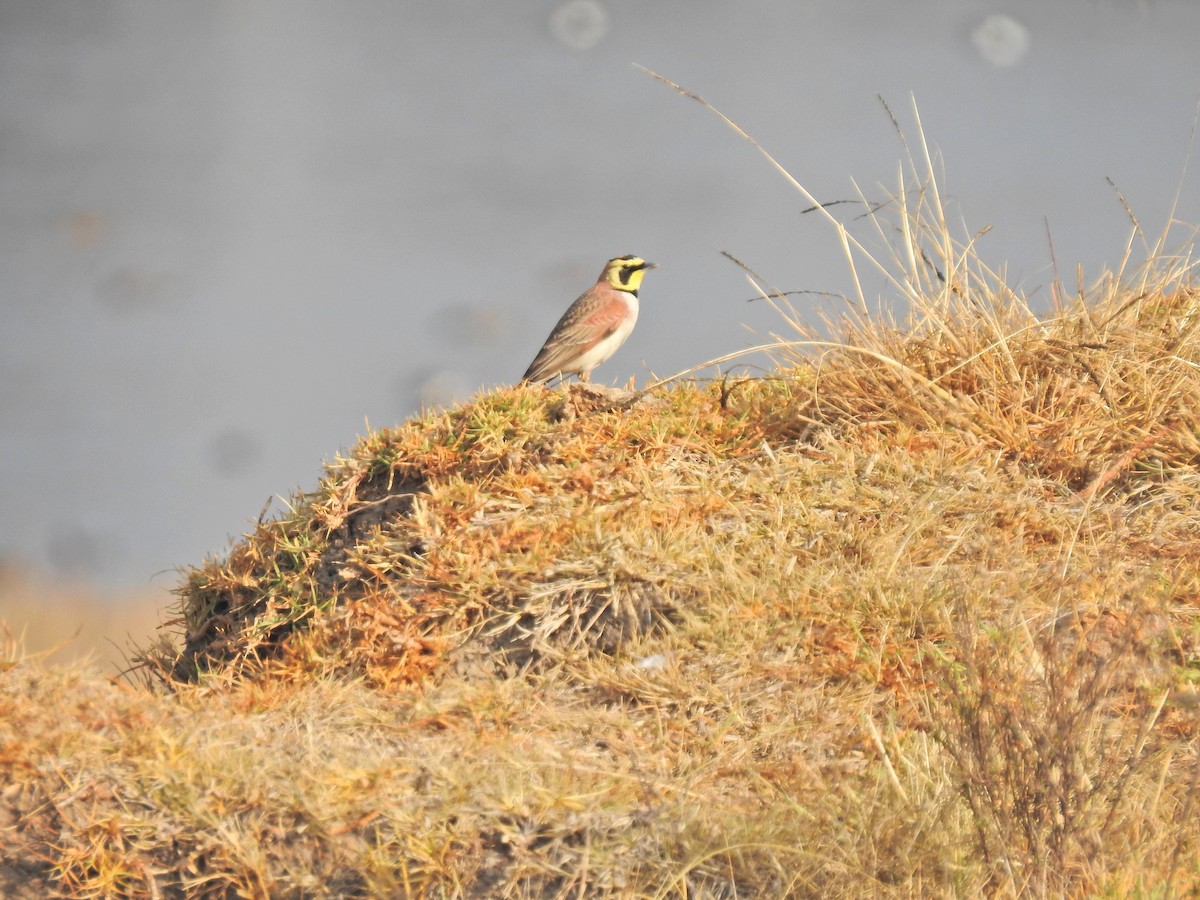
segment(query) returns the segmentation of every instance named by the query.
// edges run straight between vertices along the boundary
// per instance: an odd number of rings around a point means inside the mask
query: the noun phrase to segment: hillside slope
[[[1198,525],[1196,292],[1175,285],[1138,293],[1120,285],[1043,321],[996,301],[985,317],[959,306],[932,329],[872,328],[764,378],[662,387],[636,398],[588,389],[509,388],[365,437],[280,519],[262,523],[225,557],[190,570],[180,588],[180,630],[143,654],[143,684],[108,683],[73,668],[41,668],[10,649],[0,677],[0,890],[15,896],[330,896],[700,896],[1181,893],[1200,887],[1196,849]]]
[[[951,237],[923,134],[924,161],[901,168],[901,189],[864,223],[884,247],[871,249],[819,204],[809,210],[833,223],[854,277],[842,318],[814,334],[780,293],[762,291],[790,332],[771,345],[779,366],[765,377],[655,384],[632,396],[601,389],[514,387],[365,436],[275,520],[261,522],[225,555],[187,570],[178,589],[178,616],[124,682],[24,658],[11,640],[0,655],[0,894],[16,897],[372,897],[1179,896],[1200,892],[1200,561],[1200,299],[1190,258],[1145,242],[1149,259],[1070,294],[1056,282],[1053,312],[1040,316],[975,255],[980,236]],[[883,279],[905,322],[869,308],[858,266]]]

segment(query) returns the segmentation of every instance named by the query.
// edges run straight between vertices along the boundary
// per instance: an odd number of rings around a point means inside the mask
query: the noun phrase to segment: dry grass
[[[41,658],[45,662],[59,664],[85,662],[97,669],[108,671],[127,664],[130,644],[144,644],[152,638],[163,619],[163,608],[172,600],[166,590],[104,591],[91,586],[58,579],[20,567],[0,564],[0,630],[6,631],[24,655]]]
[[[177,630],[143,653],[142,682],[131,686],[0,656],[0,892],[81,896],[434,896],[595,897],[1186,895],[1200,890],[1197,847],[1200,488],[1195,477],[1200,305],[1187,260],[1157,253],[1137,276],[1117,272],[1040,319],[979,262],[972,241],[953,241],[927,170],[919,190],[902,189],[876,218],[879,253],[842,233],[852,265],[880,266],[912,313],[896,327],[855,299],[836,343],[801,332],[777,344],[782,367],[769,378],[676,384],[627,400],[587,390],[506,389],[365,437],[280,519],[263,523],[225,556],[191,570],[180,587]]]

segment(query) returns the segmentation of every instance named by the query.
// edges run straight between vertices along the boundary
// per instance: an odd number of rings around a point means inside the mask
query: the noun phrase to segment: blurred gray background
[[[1120,260],[1131,225],[1105,178],[1111,177],[1150,231],[1163,227],[1183,169],[1200,81],[1200,4],[1192,0],[810,0],[569,0],[398,2],[5,2],[0,18],[0,562],[115,588],[176,581],[168,570],[225,550],[271,496],[314,486],[322,463],[371,426],[395,425],[419,408],[517,380],[566,304],[591,284],[607,257],[634,252],[662,265],[646,279],[639,329],[594,378],[609,383],[666,374],[754,343],[782,324],[718,250],[732,251],[782,289],[843,291],[848,277],[834,233],[754,150],[701,108],[633,68],[639,62],[700,93],[742,125],[823,201],[893,188],[902,148],[875,94],[882,94],[907,124],[913,92],[929,139],[945,160],[944,190],[971,230],[992,226],[979,251],[1017,286],[1044,300],[1052,275],[1045,222],[1068,281],[1080,262],[1090,279]],[[1177,217],[1200,222],[1200,189],[1186,178]]]

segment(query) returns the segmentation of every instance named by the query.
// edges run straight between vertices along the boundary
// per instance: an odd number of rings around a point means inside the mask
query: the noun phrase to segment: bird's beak
[[[651,262],[646,262],[642,267],[643,270],[647,270],[657,268],[659,264]]]

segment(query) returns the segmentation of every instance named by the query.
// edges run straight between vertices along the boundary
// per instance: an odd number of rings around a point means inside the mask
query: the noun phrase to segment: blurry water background
[[[565,305],[592,282],[607,257],[632,252],[662,264],[646,281],[638,330],[595,380],[612,383],[663,375],[754,343],[782,324],[718,250],[730,250],[783,290],[845,291],[848,277],[835,234],[752,148],[702,109],[634,68],[638,62],[701,94],[743,126],[822,200],[892,191],[903,150],[877,93],[911,126],[911,92],[932,145],[945,161],[944,192],[971,232],[991,225],[979,252],[1045,305],[1052,274],[1047,229],[1069,284],[1079,262],[1089,279],[1119,262],[1131,229],[1109,177],[1151,233],[1164,225],[1182,175],[1200,82],[1200,4],[1192,0],[809,0],[567,0],[319,3],[300,0],[236,2],[3,0],[0,11],[0,561],[7,567],[116,591],[173,586],[175,568],[224,551],[271,497],[314,486],[322,463],[367,428],[396,424],[425,404],[445,403],[518,378]],[[1198,177],[1185,178],[1177,216],[1200,222]]]

